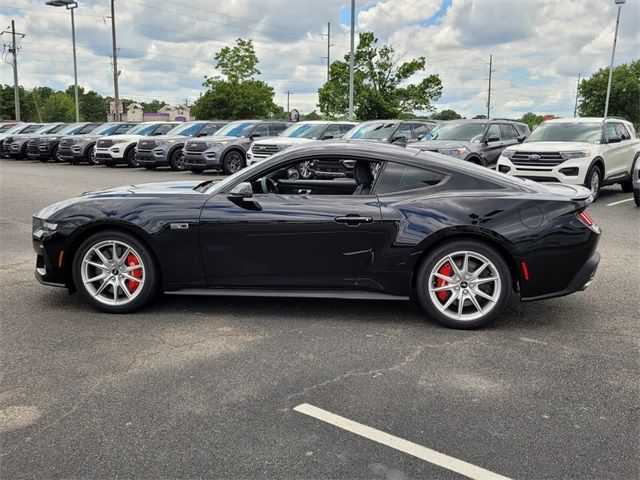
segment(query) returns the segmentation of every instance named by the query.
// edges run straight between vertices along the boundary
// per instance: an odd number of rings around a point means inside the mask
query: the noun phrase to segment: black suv
[[[525,124],[517,121],[505,119],[473,119],[469,120],[455,120],[443,122],[435,127],[420,141],[407,146],[425,151],[430,151],[457,158],[488,167],[494,167],[503,150],[509,146],[523,142],[530,132],[529,127]]]

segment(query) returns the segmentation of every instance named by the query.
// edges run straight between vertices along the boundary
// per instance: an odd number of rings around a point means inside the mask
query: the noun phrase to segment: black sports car
[[[90,192],[45,208],[33,217],[33,244],[37,255],[36,276],[41,283],[77,290],[88,303],[101,310],[115,313],[130,312],[148,303],[158,291],[174,294],[311,297],[408,300],[414,292],[429,317],[449,327],[477,328],[496,319],[514,291],[525,301],[566,295],[584,289],[594,276],[600,257],[596,250],[600,231],[585,210],[592,199],[588,189],[560,184],[541,184],[515,178],[441,155],[361,142],[324,142],[291,148],[219,182],[172,182],[135,185]],[[337,162],[354,161],[354,178],[302,180],[294,174],[299,163],[318,159]]]

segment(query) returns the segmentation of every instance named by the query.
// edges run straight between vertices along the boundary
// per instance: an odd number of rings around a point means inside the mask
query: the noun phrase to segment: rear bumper
[[[521,297],[521,301],[532,301],[558,297],[569,295],[576,292],[585,290],[589,285],[595,276],[601,256],[596,250],[592,255],[579,270],[567,286],[566,288],[560,291],[548,293],[547,294],[531,297]]]

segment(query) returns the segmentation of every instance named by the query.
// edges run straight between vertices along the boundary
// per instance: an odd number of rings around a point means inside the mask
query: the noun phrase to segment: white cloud
[[[432,16],[440,10],[443,0],[359,0],[358,29],[374,31],[382,43],[392,42],[406,58],[426,56],[428,73],[439,73],[444,83],[444,95],[437,108],[452,108],[467,116],[485,112],[489,53],[494,55],[493,115],[518,116],[528,110],[565,115],[572,113],[577,73],[587,76],[609,63],[616,10],[612,0],[455,0],[435,25]],[[332,58],[341,58],[348,52],[349,38],[348,26],[340,24],[340,13],[349,7],[349,0],[298,1],[292,0],[230,0],[213,3],[207,0],[135,0],[116,2],[121,95],[143,101],[158,98],[174,103],[199,96],[204,75],[215,74],[213,57],[216,51],[241,37],[254,39],[263,79],[275,87],[277,104],[286,105],[286,90],[292,91],[291,106],[306,112],[316,108],[318,88],[326,79],[326,67],[320,58],[326,55],[325,23],[332,22]],[[73,82],[69,14],[60,8],[45,7],[42,0],[11,0],[11,8],[0,6],[0,25],[4,28],[14,18],[19,31],[26,33],[19,59],[20,82],[27,87],[46,85],[59,89]],[[76,11],[79,80],[82,85],[106,95],[112,93],[111,38],[108,3],[102,0],[85,0]],[[640,50],[640,0],[629,0],[623,8],[615,63],[636,59]],[[12,71],[6,64],[0,67],[0,83],[13,84]]]

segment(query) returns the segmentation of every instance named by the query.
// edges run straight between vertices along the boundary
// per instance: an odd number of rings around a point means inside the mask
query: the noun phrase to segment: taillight
[[[583,224],[590,229],[596,233],[600,233],[600,228],[596,225],[594,221],[586,211],[587,210],[584,210],[577,214],[577,219]]]

